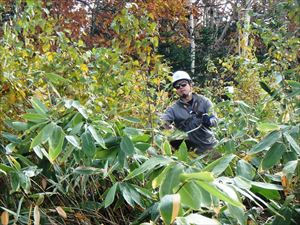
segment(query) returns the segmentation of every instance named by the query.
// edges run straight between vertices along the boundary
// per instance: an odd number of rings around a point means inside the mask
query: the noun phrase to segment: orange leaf
[[[2,212],[1,217],[1,221],[2,225],[8,225],[9,221],[9,215],[7,211],[3,211],[5,212]]]

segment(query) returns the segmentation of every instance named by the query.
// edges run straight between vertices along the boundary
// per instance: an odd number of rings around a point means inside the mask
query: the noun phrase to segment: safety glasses
[[[187,83],[180,83],[182,84],[177,84],[173,87],[178,90],[179,89],[183,87],[186,87]]]

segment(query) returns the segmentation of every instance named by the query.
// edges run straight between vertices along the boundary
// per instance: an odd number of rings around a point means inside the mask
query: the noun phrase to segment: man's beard
[[[190,96],[191,94],[191,92],[187,93],[189,94],[182,94],[181,98],[184,99]]]

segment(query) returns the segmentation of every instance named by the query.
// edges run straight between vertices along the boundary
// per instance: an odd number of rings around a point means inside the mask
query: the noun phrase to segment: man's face
[[[177,81],[174,85],[175,90],[176,89],[177,94],[181,97],[183,97],[188,96],[191,91],[191,87],[188,81],[186,80],[179,80],[181,81]]]

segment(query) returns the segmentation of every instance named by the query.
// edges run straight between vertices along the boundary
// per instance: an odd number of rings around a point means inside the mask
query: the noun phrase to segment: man
[[[196,153],[199,154],[211,149],[216,145],[217,141],[213,133],[210,128],[217,125],[217,119],[215,115],[211,114],[212,108],[212,102],[207,98],[205,96],[196,94],[192,92],[192,80],[188,73],[184,71],[177,71],[172,75],[173,82],[173,86],[176,90],[177,94],[180,99],[171,106],[166,111],[162,116],[162,118],[166,123],[168,125],[174,124],[176,128],[187,133],[188,135],[188,140],[186,141],[189,148],[193,148]]]

